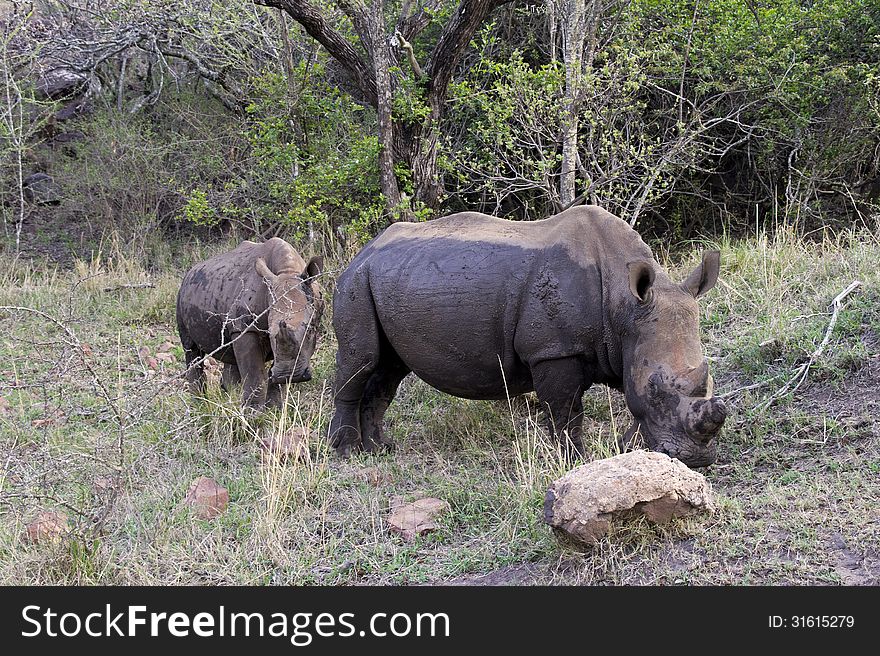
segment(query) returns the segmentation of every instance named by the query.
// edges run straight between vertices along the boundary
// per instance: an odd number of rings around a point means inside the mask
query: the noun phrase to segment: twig
[[[779,378],[781,373],[766,380],[762,381],[736,389],[714,395],[720,398],[725,398],[742,392],[756,389],[764,386]]]
[[[113,287],[106,287],[102,290],[105,292],[110,292],[117,291],[123,289],[155,288],[155,283],[139,283],[123,284]]]
[[[806,379],[809,369],[823,353],[830,340],[834,328],[837,322],[843,299],[863,284],[856,280],[834,298],[831,305],[833,309],[832,315],[822,341],[819,346],[797,370],[787,383],[756,407],[759,412],[765,410],[777,400],[790,392],[796,391]]]

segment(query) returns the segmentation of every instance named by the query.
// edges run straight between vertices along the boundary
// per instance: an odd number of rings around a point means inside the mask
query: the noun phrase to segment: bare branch
[[[355,49],[338,31],[331,27],[321,10],[305,0],[256,0],[260,4],[284,10],[295,20],[303,26],[307,33],[321,43],[334,58],[343,66],[353,79],[364,100],[375,107],[377,102],[377,90],[375,77],[370,67]]]

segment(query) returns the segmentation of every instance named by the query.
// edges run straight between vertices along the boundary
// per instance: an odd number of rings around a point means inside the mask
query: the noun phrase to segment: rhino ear
[[[303,279],[313,278],[319,276],[323,270],[323,256],[317,255],[311,258],[302,274]]]
[[[716,283],[719,275],[720,265],[720,252],[716,250],[704,251],[701,264],[692,272],[682,284],[684,290],[695,298],[698,298],[708,292]]]
[[[627,266],[629,274],[629,287],[630,291],[637,300],[642,303],[646,303],[651,297],[655,274],[654,269],[650,262],[645,261],[629,262]]]
[[[274,282],[277,277],[268,267],[264,259],[261,257],[255,261],[255,268],[258,274],[270,282]]]

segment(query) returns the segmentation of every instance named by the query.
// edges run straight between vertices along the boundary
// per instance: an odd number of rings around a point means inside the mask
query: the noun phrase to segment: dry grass
[[[738,584],[821,583],[877,583],[880,579],[878,488],[880,432],[873,410],[879,404],[880,296],[877,292],[879,245],[869,234],[849,234],[809,244],[782,230],[776,237],[721,243],[723,267],[721,285],[702,301],[704,341],[714,363],[718,392],[728,392],[733,411],[723,433],[720,463],[707,472],[720,498],[720,513],[655,527],[641,521],[622,525],[586,555],[562,551],[541,519],[545,487],[567,468],[558,449],[540,428],[533,396],[496,403],[463,401],[439,393],[410,376],[386,418],[398,446],[393,456],[338,459],[321,440],[330,419],[335,346],[326,316],[312,381],[293,388],[284,411],[249,416],[213,382],[202,399],[191,398],[181,386],[182,351],[174,347],[174,361],[151,366],[142,351],[174,341],[174,300],[184,260],[161,272],[147,271],[111,240],[90,260],[65,271],[5,260],[0,271],[0,343],[0,583],[209,584],[321,584],[457,582],[534,583]],[[594,459],[616,454],[616,435],[627,427],[628,416],[619,394],[595,387],[588,392],[584,442]],[[437,495],[452,505],[438,531],[409,543],[388,533],[383,520],[394,497],[409,499]],[[856,277],[866,284],[848,300],[823,360],[811,369],[806,385],[765,412],[754,410],[820,342],[828,321],[827,303]],[[181,502],[192,479],[210,475],[230,490],[230,510],[213,521],[197,520]],[[42,509],[62,509],[70,516],[72,534],[58,544],[27,545],[20,538],[25,524]],[[296,429],[312,434],[306,451],[285,459],[264,453],[259,440]],[[697,255],[665,263],[681,275],[698,262]],[[209,251],[193,248],[192,260]],[[765,386],[737,392],[762,380]]]

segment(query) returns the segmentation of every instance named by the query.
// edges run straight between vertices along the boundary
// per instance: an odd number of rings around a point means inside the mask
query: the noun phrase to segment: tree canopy
[[[795,223],[805,231],[826,225],[874,221],[880,187],[880,8],[873,0],[575,0],[239,0],[233,4],[206,0],[46,0],[33,5],[11,2],[1,15],[0,78],[6,100],[0,113],[0,190],[7,233],[29,212],[24,192],[26,175],[46,171],[62,187],[78,189],[75,199],[51,209],[63,217],[94,215],[97,202],[111,222],[233,226],[256,235],[283,233],[303,238],[363,240],[394,220],[420,220],[466,208],[524,220],[542,218],[582,201],[601,205],[645,230],[685,238],[704,232],[743,229],[757,221]]]

